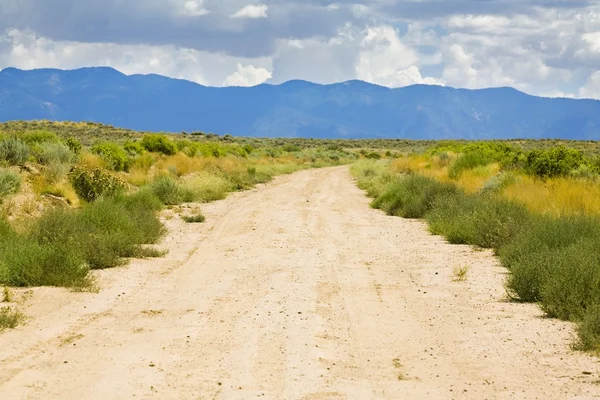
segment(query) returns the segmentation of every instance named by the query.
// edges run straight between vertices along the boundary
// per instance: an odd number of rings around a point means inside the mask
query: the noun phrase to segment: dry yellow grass
[[[98,155],[93,154],[88,152],[84,152],[80,157],[79,164],[80,166],[92,169],[97,168],[106,168],[104,160]]]
[[[466,192],[473,193],[480,191],[488,180],[499,173],[500,169],[499,164],[495,163],[489,165],[475,168],[471,170],[464,171],[458,179],[454,181],[459,187],[463,188]]]
[[[506,198],[521,202],[527,206],[530,210],[537,212],[554,215],[593,214],[600,214],[600,182],[587,179],[559,178],[544,181],[527,176],[521,176],[514,184],[504,189],[503,194]]]
[[[203,160],[200,158],[190,157],[185,154],[180,152],[172,156],[162,156],[155,162],[155,167],[158,171],[170,173],[177,176],[183,176],[202,169],[203,165]]]

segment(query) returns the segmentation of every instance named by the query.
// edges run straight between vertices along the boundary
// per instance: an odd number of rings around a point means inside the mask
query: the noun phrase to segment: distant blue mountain
[[[279,137],[444,139],[451,138],[482,139],[507,138],[552,138],[594,140],[600,139],[600,100],[553,99],[531,96],[511,88],[496,88],[477,90],[456,89],[448,87],[418,85],[393,89],[358,81],[321,85],[303,81],[291,81],[278,85],[264,84],[249,88],[235,87],[205,87],[192,82],[155,75],[125,75],[107,66],[72,70],[43,69],[26,71],[8,67],[0,72],[0,121],[40,119],[101,122],[127,128],[149,131],[201,131],[244,136]]]

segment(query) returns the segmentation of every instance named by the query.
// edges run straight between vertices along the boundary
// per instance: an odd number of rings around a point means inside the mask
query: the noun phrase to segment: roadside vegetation
[[[337,146],[267,145],[257,148],[249,143],[236,143],[232,138],[212,140],[208,135],[170,135],[129,131],[86,123],[64,123],[29,122],[0,124],[0,286],[26,287],[35,286],[61,286],[79,290],[91,288],[93,280],[90,270],[111,268],[125,264],[131,258],[159,257],[164,254],[153,247],[165,234],[160,211],[185,203],[202,203],[225,198],[229,192],[246,189],[280,175],[303,169],[343,164],[361,157],[360,152],[347,151]],[[18,311],[7,308],[2,311],[0,326],[12,328],[22,319]],[[194,215],[180,215],[181,219],[190,223],[200,223],[206,219],[197,207]]]
[[[577,322],[580,349],[600,351],[600,146],[595,142],[513,140],[502,142],[371,140],[260,139],[200,132],[165,134],[132,131],[90,122],[17,121],[0,124],[0,286],[59,286],[86,290],[92,283],[90,270],[116,267],[133,258],[162,256],[154,246],[166,232],[161,220],[161,210],[192,202],[201,203],[222,199],[230,192],[246,189],[280,175],[303,169],[353,163],[351,170],[360,186],[374,199],[372,205],[394,216],[425,219],[433,233],[445,236],[450,243],[470,244],[493,249],[510,273],[506,285],[509,296],[516,301],[537,302],[549,316]],[[188,223],[202,223],[205,218],[197,208],[194,214],[179,216]],[[9,327],[21,318],[17,311],[6,309],[4,319]],[[467,278],[467,269],[454,272],[457,282]]]
[[[505,290],[513,301],[537,302],[546,315],[577,323],[578,337],[576,347],[583,350],[600,351],[600,157],[593,151],[564,146],[532,148],[528,150],[503,142],[448,142],[436,144],[426,151],[397,159],[380,161],[363,160],[350,167],[359,185],[373,198],[372,206],[395,216],[425,219],[432,233],[444,236],[450,243],[467,244],[493,249],[509,272]]]

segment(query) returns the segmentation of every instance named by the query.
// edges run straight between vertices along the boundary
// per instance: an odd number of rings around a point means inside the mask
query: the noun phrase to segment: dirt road
[[[429,235],[423,223],[391,217],[368,207],[369,200],[354,185],[346,167],[302,171],[204,207],[206,224],[185,224],[176,216],[166,221],[172,232],[162,245],[171,251],[165,259],[133,261],[130,265],[98,274],[99,293],[77,293],[47,288],[17,292],[22,310],[32,318],[25,326],[0,334],[0,399],[12,399],[540,399],[600,398],[597,360],[569,349],[573,328],[567,323],[543,318],[536,306],[506,302],[502,283],[505,272],[488,252],[444,243],[442,238]],[[457,265],[470,267],[466,282],[452,282],[452,271]]]

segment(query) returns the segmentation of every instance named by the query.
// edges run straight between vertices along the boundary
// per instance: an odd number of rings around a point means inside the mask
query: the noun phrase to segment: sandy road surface
[[[36,289],[17,293],[23,310],[33,318],[26,326],[0,334],[0,399],[296,399],[539,399],[600,398],[597,360],[569,350],[572,328],[566,323],[542,318],[536,306],[506,303],[502,286],[503,272],[489,252],[445,244],[441,238],[429,235],[421,222],[389,217],[368,208],[368,201],[354,185],[346,167],[305,171],[279,178],[269,184],[203,207],[209,222],[202,224],[184,224],[177,216],[167,222],[172,232],[162,245],[171,251],[165,259],[136,261],[126,267],[100,273],[100,293],[72,293],[59,289]],[[466,282],[452,282],[452,269],[463,264],[471,268]]]

